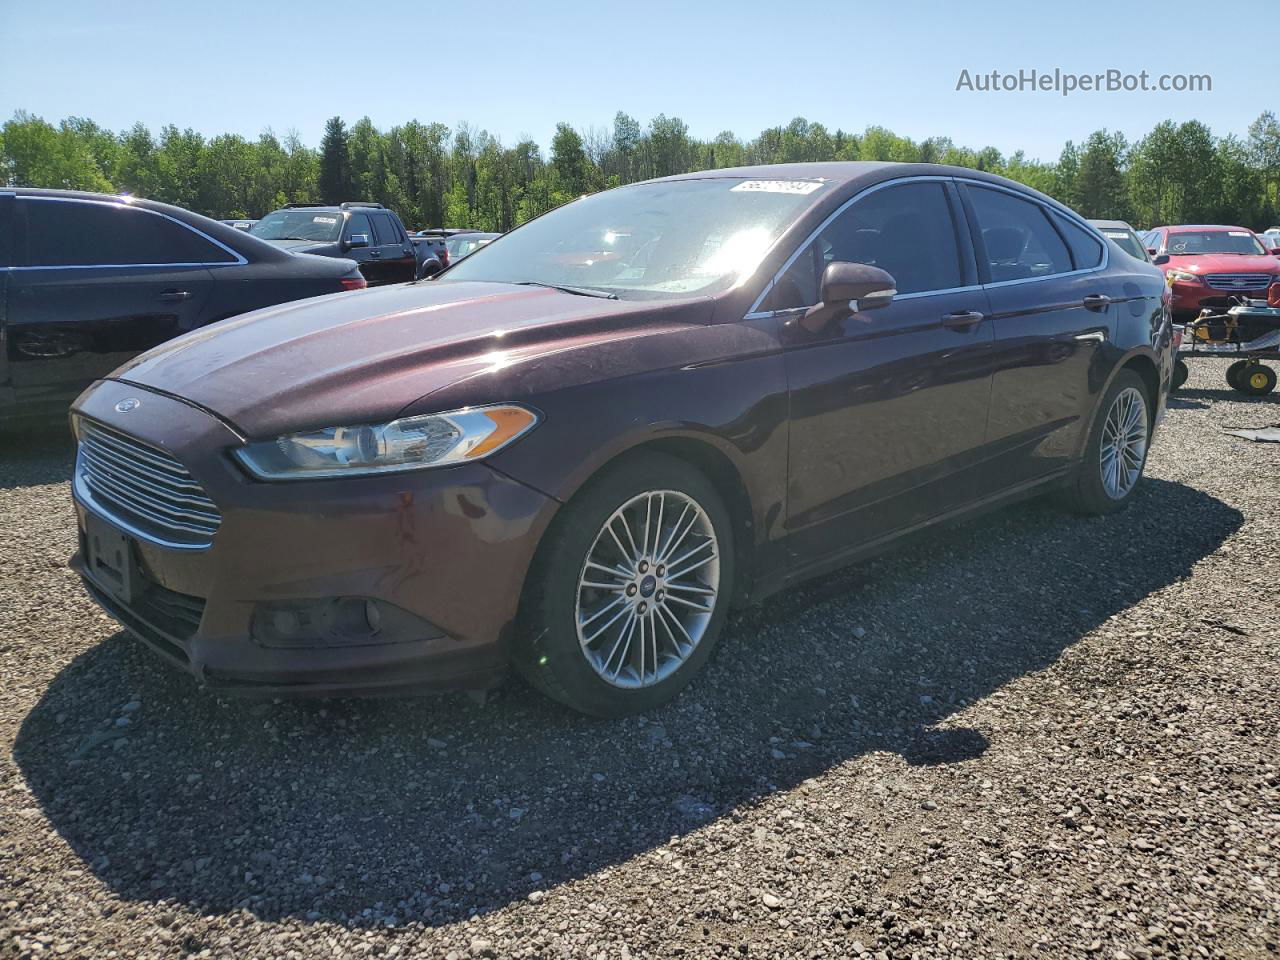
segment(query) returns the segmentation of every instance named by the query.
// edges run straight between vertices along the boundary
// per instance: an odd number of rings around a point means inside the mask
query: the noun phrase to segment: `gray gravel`
[[[63,564],[73,545],[67,438],[0,437],[0,957],[419,957],[910,956],[1275,957],[1280,941],[1280,447],[1223,436],[1222,427],[1280,422],[1280,398],[1241,401],[1221,384],[1222,363],[1197,363],[1158,440],[1139,499],[1118,518],[1080,520],[1038,501],[915,540],[893,553],[785,594],[734,619],[707,671],[674,705],[643,718],[603,723],[564,712],[514,681],[483,704],[463,695],[427,699],[266,703],[212,698],[160,663],[92,606]]]

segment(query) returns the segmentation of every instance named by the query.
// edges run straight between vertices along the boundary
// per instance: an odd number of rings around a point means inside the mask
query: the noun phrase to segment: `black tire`
[[[699,672],[710,655],[723,626],[734,590],[734,547],[731,517],[719,493],[703,474],[682,460],[664,454],[644,453],[626,457],[607,468],[572,499],[558,515],[539,550],[522,603],[519,635],[511,656],[517,669],[535,688],[568,707],[592,716],[614,718],[650,710],[672,699]],[[651,491],[672,491],[692,499],[702,510],[713,528],[719,556],[719,581],[713,607],[699,640],[674,672],[647,686],[623,688],[606,681],[589,662],[577,634],[579,579],[596,539],[615,512],[634,498]]]
[[[1189,368],[1184,360],[1178,359],[1175,363],[1171,383],[1171,391],[1175,391],[1181,388],[1185,383],[1189,376]]]
[[[1265,364],[1255,363],[1242,370],[1237,376],[1237,384],[1236,389],[1248,396],[1264,396],[1275,390],[1277,383],[1277,375],[1274,369]]]
[[[442,271],[442,265],[436,260],[432,259],[426,261],[420,265],[416,279],[420,280],[429,278]]]
[[[1119,372],[1103,397],[1095,412],[1081,462],[1065,488],[1064,497],[1067,506],[1075,512],[1086,515],[1103,515],[1121,510],[1128,504],[1141,484],[1141,473],[1144,468],[1149,447],[1152,423],[1152,401],[1147,384],[1136,372],[1126,369]],[[1143,399],[1146,412],[1147,445],[1143,452],[1138,478],[1123,496],[1115,497],[1109,495],[1104,485],[1101,464],[1101,449],[1104,426],[1108,415],[1120,394],[1128,389],[1136,389]]]
[[[1225,375],[1225,380],[1230,387],[1238,391],[1242,391],[1242,387],[1238,381],[1239,376],[1250,364],[1250,360],[1239,360],[1232,363],[1228,368]]]

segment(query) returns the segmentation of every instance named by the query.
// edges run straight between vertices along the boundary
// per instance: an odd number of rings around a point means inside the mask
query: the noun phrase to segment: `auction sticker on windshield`
[[[337,219],[332,217],[316,216],[312,218],[314,223],[331,224],[337,224]]]
[[[731,191],[776,193],[806,195],[813,192],[821,187],[824,183],[813,181],[785,180],[747,180],[732,186]]]

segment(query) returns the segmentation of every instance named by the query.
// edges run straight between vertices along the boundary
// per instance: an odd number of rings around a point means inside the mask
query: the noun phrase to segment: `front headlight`
[[[1201,278],[1197,274],[1187,271],[1174,269],[1167,272],[1167,276],[1169,280],[1178,282],[1197,283],[1201,283]]]
[[[284,480],[348,476],[401,471],[456,464],[482,459],[517,439],[536,425],[539,415],[519,405],[495,405],[399,419],[385,424],[333,427],[283,436],[273,441],[251,443],[234,451],[235,456],[250,472],[261,479]]]

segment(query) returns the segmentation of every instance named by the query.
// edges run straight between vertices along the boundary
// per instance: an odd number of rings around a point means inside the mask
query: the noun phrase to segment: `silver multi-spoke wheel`
[[[1100,445],[1100,465],[1102,484],[1107,495],[1114,500],[1122,499],[1134,488],[1141,474],[1146,454],[1148,439],[1148,416],[1145,398],[1138,389],[1127,387],[1116,396],[1104,421]]]
[[[720,587],[720,554],[715,530],[706,511],[691,496],[672,490],[654,490],[633,497],[611,515],[592,543],[579,575],[576,606],[577,633],[581,649],[595,673],[609,684],[624,688],[642,688],[658,683],[678,669],[698,646],[712,617]]]

